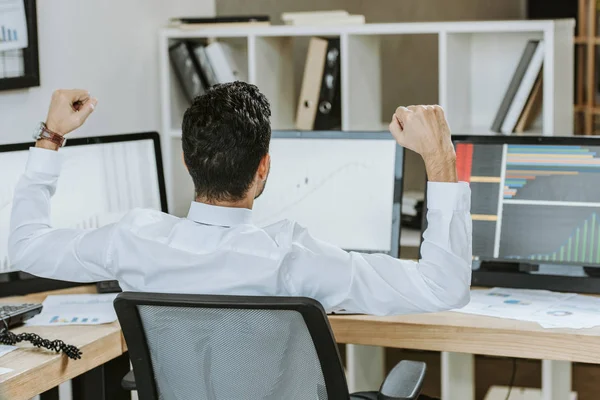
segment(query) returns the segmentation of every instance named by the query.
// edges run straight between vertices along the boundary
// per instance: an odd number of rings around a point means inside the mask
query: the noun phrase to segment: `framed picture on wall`
[[[40,86],[37,24],[36,0],[0,0],[0,90],[11,90]]]

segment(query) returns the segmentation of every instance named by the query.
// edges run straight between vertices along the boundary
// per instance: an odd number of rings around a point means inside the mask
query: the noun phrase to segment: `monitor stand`
[[[41,278],[21,272],[9,272],[7,273],[0,274],[0,297],[25,295],[33,293],[64,289],[83,285],[80,283]]]
[[[586,276],[552,275],[540,273],[539,264],[534,264],[510,262],[482,261],[478,269],[474,269],[472,277],[472,286],[513,288],[547,290],[563,292],[585,293],[600,294],[600,268],[590,267],[583,266]]]

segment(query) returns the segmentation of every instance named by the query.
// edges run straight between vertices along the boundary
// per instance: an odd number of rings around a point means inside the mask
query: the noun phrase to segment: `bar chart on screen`
[[[597,180],[600,175],[600,158],[598,158],[600,147],[562,146],[525,146],[509,145],[507,149],[506,162],[506,171],[503,197],[507,203],[513,200],[553,202],[560,201],[595,202],[600,200],[600,185],[597,184]]]
[[[0,0],[0,51],[22,49],[28,47],[27,23],[26,18],[24,0]]]
[[[600,265],[600,153],[600,146],[523,144],[485,144],[459,143],[456,147],[458,179],[469,182],[472,191],[473,253],[481,259],[497,259],[578,265]]]
[[[501,236],[501,248],[506,259],[526,259],[536,261],[550,261],[568,264],[600,264],[600,211],[580,210],[563,210],[563,214],[568,211],[569,215],[560,216],[560,214],[551,220],[549,224],[545,224],[540,228],[528,228],[527,224],[532,220],[525,220],[518,231],[513,230],[508,234]],[[524,217],[518,210],[514,215],[506,217],[509,224]],[[570,213],[576,212],[576,218],[586,218],[571,224]],[[545,210],[544,213],[554,213],[561,210]],[[546,235],[539,235],[539,229],[545,229]],[[532,248],[541,251],[535,254],[530,254]],[[535,217],[543,217],[542,213],[536,213]],[[528,242],[521,242],[527,238]]]

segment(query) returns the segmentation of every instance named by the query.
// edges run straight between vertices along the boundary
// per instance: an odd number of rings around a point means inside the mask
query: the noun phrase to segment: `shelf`
[[[182,133],[181,129],[174,129],[170,131],[169,132],[169,136],[173,138],[180,138],[182,137]]]
[[[420,230],[405,228],[401,228],[400,245],[402,247],[420,247],[421,241],[421,232]]]
[[[490,131],[489,127],[464,127],[461,129],[453,129],[453,136],[469,135],[478,136],[497,136],[502,134]],[[542,133],[541,129],[535,129],[519,134],[514,133],[511,135],[536,136],[542,136]],[[178,138],[180,139],[182,135],[181,130],[174,129],[169,132],[169,136],[173,138]],[[380,131],[389,132],[388,123],[382,123]],[[600,115],[600,107],[595,111]]]
[[[600,115],[600,107],[597,106],[589,107],[585,105],[576,105],[574,108],[575,112],[588,112],[588,111],[595,115]]]
[[[348,131],[388,131],[389,120],[395,107],[427,101],[439,104],[444,108],[452,132],[456,135],[499,135],[489,130],[528,40],[545,40],[550,45],[544,59],[543,111],[535,128],[524,135],[570,134],[573,128],[573,90],[574,20],[515,20],[509,21],[385,23],[348,26],[268,26],[195,30],[163,29],[158,33],[160,52],[161,105],[164,163],[169,203],[177,211],[189,206],[188,188],[189,176],[181,164],[181,121],[188,104],[169,62],[169,45],[176,39],[214,39],[230,43],[247,68],[247,81],[258,86],[269,100],[272,108],[271,126],[273,130],[293,129],[304,68],[304,59],[309,38],[313,36],[340,37],[340,84],[342,127]],[[415,76],[402,73],[408,64],[426,60],[431,65],[433,59],[437,59],[437,78],[438,98],[424,100],[419,91],[421,86],[414,84]],[[402,49],[402,57],[393,60],[394,64],[385,61],[391,47]],[[418,45],[422,41],[432,44],[431,50],[426,55]],[[391,66],[397,86],[387,81]]]
[[[386,35],[409,34],[438,34],[442,32],[455,33],[481,33],[512,32],[537,32],[559,28],[565,28],[574,29],[575,24],[574,20],[564,19],[566,20],[522,20],[500,21],[442,22],[381,23],[356,25],[345,25],[325,27],[321,26],[299,26],[279,25],[236,28],[227,28],[188,30],[173,28],[165,28],[161,30],[161,35],[166,38],[173,38],[239,37],[252,36],[318,36],[357,35]]]
[[[491,131],[489,126],[465,126],[459,128],[461,129],[452,128],[452,135],[462,135],[485,136],[500,136],[504,134],[496,132]],[[541,127],[534,127],[534,129],[527,131],[523,133],[512,133],[511,136],[542,136],[543,134]]]
[[[590,42],[591,42],[597,45],[600,45],[600,37],[589,38],[587,37],[577,37],[574,39],[574,43],[577,44],[587,44]]]

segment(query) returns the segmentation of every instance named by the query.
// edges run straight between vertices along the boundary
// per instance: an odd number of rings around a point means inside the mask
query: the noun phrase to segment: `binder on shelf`
[[[542,108],[543,100],[543,68],[539,74],[530,95],[521,115],[515,129],[515,133],[522,133],[531,128],[531,127],[540,113]]]
[[[531,40],[526,45],[516,69],[508,86],[503,99],[499,107],[491,128],[492,131],[497,132],[501,132],[502,126],[523,78],[534,55],[538,47],[539,41],[535,40]]]
[[[214,70],[212,66],[206,53],[206,49],[204,44],[197,44],[194,49],[194,53],[196,57],[202,73],[204,77],[207,87],[211,87],[219,82],[217,78]]]
[[[513,133],[520,117],[529,98],[535,83],[542,69],[544,58],[544,45],[543,41],[539,41],[534,54],[530,62],[522,79],[504,120],[502,124],[501,131],[504,134],[509,134]]]
[[[237,80],[242,81],[247,81],[246,73],[242,70],[241,65],[237,62],[233,52],[234,52],[229,44],[217,41],[212,43],[205,47],[206,55],[214,73],[214,75],[218,83],[223,83],[232,82]]]
[[[190,102],[196,97],[205,93],[206,88],[201,76],[201,70],[193,51],[192,44],[188,42],[179,42],[169,48],[169,57],[176,76],[189,102]]]
[[[339,39],[312,38],[309,44],[296,118],[296,128],[300,130],[326,130],[341,128],[340,68],[340,44]]]

